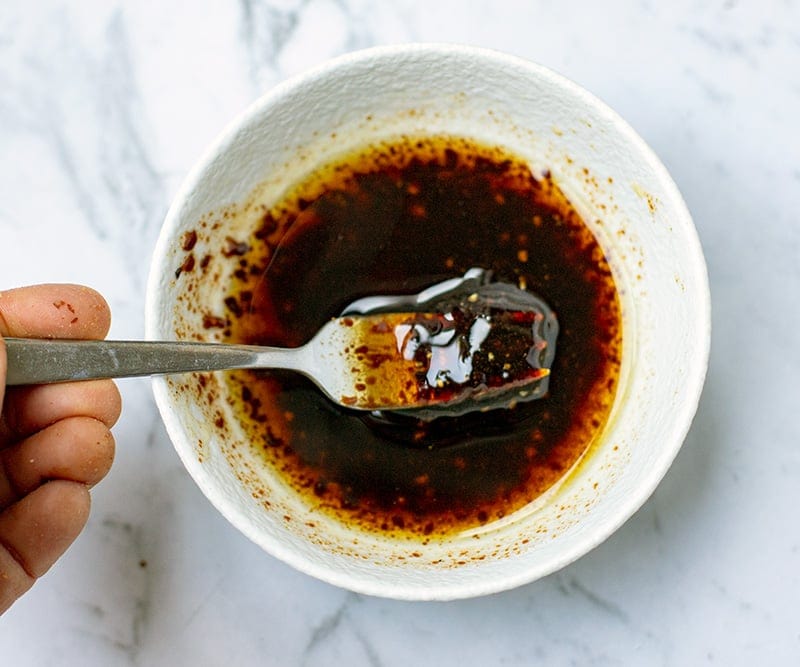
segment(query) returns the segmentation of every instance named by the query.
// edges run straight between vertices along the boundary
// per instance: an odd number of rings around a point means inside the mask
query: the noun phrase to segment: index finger
[[[0,291],[0,336],[87,339],[102,339],[108,331],[110,324],[110,311],[104,298],[94,290],[84,286],[65,284],[47,284]]]

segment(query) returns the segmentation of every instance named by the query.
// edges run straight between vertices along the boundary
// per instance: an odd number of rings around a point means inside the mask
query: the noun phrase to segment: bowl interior
[[[611,110],[579,87],[539,66],[497,53],[463,47],[420,45],[369,50],[346,56],[276,88],[235,121],[192,171],[169,213],[154,255],[147,300],[147,337],[214,340],[203,319],[222,311],[223,289],[235,264],[220,262],[202,278],[186,264],[188,256],[217,255],[228,239],[247,237],[259,211],[226,220],[224,211],[252,200],[272,202],[316,167],[366,144],[403,135],[457,135],[500,146],[529,162],[534,174],[548,170],[598,236],[612,267],[622,301],[624,333],[623,378],[610,422],[586,458],[547,496],[504,520],[438,544],[401,543],[356,532],[311,511],[252,456],[226,405],[225,384],[215,374],[154,379],[155,395],[170,436],[187,469],[208,498],[234,525],[268,552],[321,579],[360,592],[400,598],[441,599],[472,596],[509,588],[552,572],[590,550],[629,517],[653,491],[679,449],[697,405],[708,359],[709,299],[705,266],[696,233],[681,197],[662,165],[636,134]],[[223,434],[213,425],[220,418],[231,426]]]

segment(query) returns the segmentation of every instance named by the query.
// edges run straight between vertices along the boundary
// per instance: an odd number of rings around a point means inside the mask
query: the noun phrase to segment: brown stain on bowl
[[[634,182],[631,186],[635,194],[639,197],[644,200],[651,215],[651,216],[655,216],[658,206],[658,198],[647,191],[638,183]]]

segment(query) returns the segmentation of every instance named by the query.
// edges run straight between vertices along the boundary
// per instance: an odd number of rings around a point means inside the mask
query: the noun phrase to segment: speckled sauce
[[[442,137],[377,143],[318,170],[274,206],[250,202],[240,211],[231,209],[200,225],[227,226],[246,210],[253,222],[247,235],[228,236],[219,252],[195,257],[196,231],[187,232],[181,240],[186,257],[175,273],[219,280],[213,273],[220,259],[235,265],[224,299],[224,311],[204,314],[203,327],[211,334],[228,341],[291,346],[305,343],[328,318],[338,315],[351,300],[370,294],[414,292],[476,266],[492,270],[497,280],[513,283],[544,298],[558,314],[561,327],[549,396],[508,410],[424,423],[353,413],[330,404],[304,377],[278,372],[238,372],[227,375],[224,391],[198,387],[198,393],[225,394],[257,460],[278,473],[308,506],[353,527],[370,532],[425,541],[494,522],[528,505],[560,480],[586,452],[607,421],[618,384],[622,337],[620,305],[611,271],[595,238],[549,176],[536,179],[523,162],[500,150],[461,139]],[[228,428],[221,410],[214,420],[219,430]]]

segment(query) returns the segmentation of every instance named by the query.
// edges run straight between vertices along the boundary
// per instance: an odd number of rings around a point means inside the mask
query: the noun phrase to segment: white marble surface
[[[113,337],[142,336],[143,291],[149,256],[171,196],[200,152],[241,108],[281,79],[339,53],[376,44],[425,40],[466,42],[503,49],[545,64],[592,90],[628,119],[663,159],[685,196],[706,251],[713,293],[714,329],[710,373],[697,418],[677,461],[651,500],[608,542],[558,574],[506,594],[454,603],[402,603],[358,596],[315,581],[262,554],[218,515],[187,477],[162,428],[146,380],[122,382],[125,412],[116,430],[118,457],[108,478],[95,491],[91,523],[67,556],[0,620],[0,664],[20,667],[50,665],[570,665],[800,665],[800,439],[798,382],[800,313],[800,6],[796,1],[656,1],[591,3],[400,0],[244,0],[240,2],[4,1],[0,5],[0,286],[49,281],[81,281],[103,290],[114,309]]]

